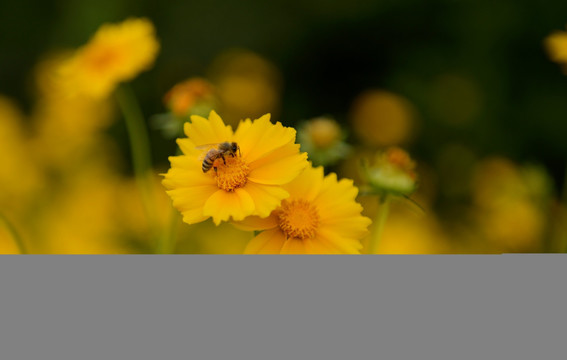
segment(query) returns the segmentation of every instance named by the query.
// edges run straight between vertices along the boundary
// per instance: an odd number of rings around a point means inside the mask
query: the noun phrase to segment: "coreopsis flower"
[[[15,101],[0,94],[0,143],[2,147],[0,154],[0,211],[13,213],[24,210],[28,201],[32,202],[36,197],[37,191],[41,191],[44,180],[40,165],[33,158],[33,153],[31,149],[26,127],[26,120],[23,113]]]
[[[184,131],[187,137],[177,141],[184,155],[170,157],[171,167],[165,176],[163,183],[173,201],[173,205],[182,213],[184,222],[191,224],[206,220],[211,217],[217,226],[222,221],[241,220],[250,215],[267,217],[290,193],[281,186],[291,181],[307,166],[307,154],[299,152],[299,145],[295,143],[296,131],[279,123],[271,124],[269,113],[254,121],[248,119],[241,121],[235,132],[230,125],[226,125],[216,112],[211,111],[208,119],[197,116],[191,116],[191,123],[185,123]],[[223,153],[216,144],[223,143],[234,144],[235,151]],[[204,150],[204,145],[210,145]]]
[[[567,71],[567,32],[563,31],[555,31],[546,37],[544,41],[544,45],[548,53],[551,60],[555,62],[563,65],[565,70]]]
[[[378,153],[373,164],[364,167],[364,175],[371,192],[383,196],[387,194],[406,196],[414,192],[416,188],[416,182],[415,163],[410,157],[408,153],[402,149],[397,147],[390,147],[386,151]]]
[[[63,81],[67,83],[67,87],[77,94],[83,94],[96,98],[103,98],[108,96],[119,83],[133,79],[141,72],[150,68],[153,64],[159,50],[160,45],[155,35],[154,25],[146,18],[131,18],[117,24],[103,24],[87,44],[77,50],[73,56],[60,67],[60,74]]]
[[[553,188],[551,184],[540,183],[547,176],[544,171],[538,175],[530,173],[535,170],[525,166],[519,166],[510,160],[502,157],[488,157],[478,163],[472,177],[472,189],[473,217],[476,221],[474,229],[479,231],[481,237],[485,240],[498,252],[536,252],[541,251],[548,218],[547,214],[548,204],[544,199],[550,196],[549,191]],[[539,176],[540,180],[534,179],[534,175]]]
[[[301,125],[298,130],[298,139],[302,149],[309,154],[309,159],[316,165],[320,165],[325,166],[333,164],[347,156],[350,151],[350,146],[344,141],[345,135],[338,123],[334,119],[326,117],[318,117],[310,120]]]
[[[362,206],[354,200],[359,192],[351,180],[345,179],[337,180],[337,176],[333,173],[324,177],[323,167],[308,167],[294,180],[283,187],[290,193],[290,197],[282,201],[281,205],[266,218],[250,217],[241,222],[235,223],[237,227],[247,230],[264,230],[250,241],[245,250],[246,254],[359,254],[362,247],[360,240],[367,232],[367,228],[371,222],[370,219],[361,215]]]

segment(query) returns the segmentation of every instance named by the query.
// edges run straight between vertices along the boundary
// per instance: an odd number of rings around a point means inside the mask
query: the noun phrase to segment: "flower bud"
[[[324,166],[331,165],[344,158],[350,153],[350,146],[344,142],[345,135],[338,123],[334,119],[327,117],[318,117],[305,122],[298,127],[298,140],[301,145],[302,150],[308,153],[311,161],[317,166],[321,165]]]

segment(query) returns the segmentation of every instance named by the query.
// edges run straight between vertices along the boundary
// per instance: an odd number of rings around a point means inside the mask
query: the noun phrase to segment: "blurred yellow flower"
[[[558,63],[567,64],[567,32],[563,31],[555,31],[546,37],[544,41],[544,45],[548,53],[551,60]]]
[[[159,43],[155,35],[154,25],[146,18],[132,18],[117,24],[103,24],[87,44],[77,50],[75,54],[61,66],[60,71],[69,88],[77,93],[99,98],[107,97],[120,82],[131,80],[141,72],[150,68],[153,64],[159,50]]]
[[[264,114],[269,113],[276,117],[279,112],[282,77],[279,71],[271,62],[251,51],[234,49],[223,53],[211,64],[210,78],[215,85],[219,99],[224,120],[228,124],[236,125],[240,119],[247,117],[257,118]]]
[[[213,222],[206,221],[190,226],[181,226],[178,238],[178,245],[176,248],[176,253],[181,254],[191,253],[202,254],[242,254],[246,245],[254,236],[252,232],[239,230],[229,223],[222,223],[216,227]]]
[[[271,124],[269,113],[254,121],[248,119],[241,122],[235,132],[212,110],[208,119],[192,115],[192,123],[185,123],[185,132],[188,138],[178,139],[178,143],[184,155],[170,157],[171,166],[163,181],[168,193],[173,200],[173,204],[182,214],[185,222],[191,224],[206,220],[211,216],[217,226],[221,221],[234,220],[241,220],[250,215],[265,217],[280,204],[281,200],[288,197],[289,193],[281,187],[295,178],[307,164],[307,154],[299,152],[299,145],[295,144],[296,130],[281,125],[281,123]],[[224,142],[236,142],[240,150],[233,156],[226,155],[215,159],[208,173],[201,169],[206,152],[198,148],[204,145]]]
[[[39,253],[54,254],[123,254],[129,252],[117,235],[117,228],[122,227],[122,223],[118,222],[112,211],[118,206],[116,201],[121,190],[119,186],[121,179],[114,174],[111,169],[98,162],[94,161],[80,167],[76,167],[74,173],[70,173],[65,176],[64,183],[57,186],[51,186],[48,193],[43,196],[41,203],[33,221],[30,225],[34,228],[33,244]]]
[[[155,240],[152,236],[152,227],[145,212],[142,195],[137,187],[135,178],[124,178],[115,185],[116,189],[115,205],[107,211],[110,217],[114,220],[115,228],[114,232],[117,238],[128,240],[128,245],[132,248],[134,252],[145,253],[154,253],[156,247]],[[153,219],[157,227],[162,234],[171,226],[172,216],[179,216],[178,213],[174,213],[172,208],[170,199],[164,191],[161,182],[162,179],[157,174],[151,177],[152,196],[151,200],[155,210]],[[171,251],[175,251],[176,244],[173,242]]]
[[[354,200],[359,192],[351,180],[343,179],[339,181],[334,173],[324,177],[323,167],[308,167],[294,180],[283,187],[292,195],[266,218],[250,217],[241,222],[235,223],[237,227],[247,230],[265,230],[250,241],[245,250],[246,254],[359,254],[362,247],[360,240],[367,232],[367,228],[372,221],[361,215],[362,206]]]
[[[478,164],[472,180],[472,197],[475,211],[474,216],[480,235],[484,239],[499,252],[526,252],[541,251],[542,242],[546,225],[546,217],[541,206],[543,195],[540,190],[535,192],[530,187],[532,176],[528,177],[518,166],[508,159],[499,157],[488,157]]]
[[[445,237],[432,214],[425,216],[417,216],[408,212],[393,211],[386,224],[382,236],[378,245],[376,253],[381,254],[439,254],[450,253],[451,249],[448,245]]]
[[[20,251],[17,245],[9,232],[5,228],[0,226],[0,254],[4,255],[5,254],[20,254]]]
[[[99,147],[103,137],[102,130],[109,126],[114,119],[113,109],[108,99],[94,99],[85,95],[71,97],[65,96],[66,92],[65,84],[57,77],[57,70],[68,59],[68,55],[64,53],[56,53],[48,56],[38,63],[35,69],[35,79],[39,97],[33,107],[32,120],[33,131],[35,135],[31,143],[31,148],[39,162],[43,165],[52,165],[71,168],[77,164],[71,160],[78,158],[79,154]]]
[[[357,136],[366,144],[372,146],[388,146],[399,145],[409,140],[414,129],[416,115],[415,110],[410,102],[406,99],[400,96],[390,92],[379,90],[370,90],[361,94],[354,100],[350,114],[350,120]]]
[[[8,98],[0,96],[0,142],[2,149],[0,153],[0,209],[11,212],[25,207],[25,200],[32,200],[34,196],[34,192],[41,189],[42,175],[39,170],[38,164],[31,160],[33,158],[29,146],[29,136],[24,126],[25,122],[24,116],[16,104]]]

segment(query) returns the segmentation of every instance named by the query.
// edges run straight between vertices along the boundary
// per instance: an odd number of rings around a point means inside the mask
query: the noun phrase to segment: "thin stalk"
[[[564,176],[564,180],[562,190],[561,198],[563,202],[563,204],[567,206],[567,166],[565,172]]]
[[[567,166],[566,168],[564,176],[563,186],[561,190],[562,194],[560,195],[561,197],[562,206],[560,207],[559,214],[560,221],[559,221],[561,245],[560,243],[560,248],[559,252],[567,253],[567,227],[566,223],[567,217],[566,211],[563,209],[567,209]]]
[[[161,241],[162,237],[157,237],[157,228],[154,203],[151,159],[151,153],[149,137],[145,123],[144,117],[136,98],[131,89],[124,84],[117,88],[115,95],[125,121],[130,142],[134,174],[142,198],[143,206],[147,220],[150,226],[150,235],[152,239],[156,239],[156,249],[162,248]]]
[[[381,238],[389,211],[391,195],[386,194],[381,200],[375,220],[375,224],[371,238],[369,246],[369,254],[375,254],[381,239]]]
[[[161,254],[169,254],[174,253],[179,225],[181,219],[178,211],[172,205],[170,212],[170,220],[168,228],[163,233],[162,237],[158,243],[158,245],[156,253]],[[176,149],[175,156],[183,155],[179,147]]]
[[[172,205],[171,209],[169,226],[163,233],[161,240],[158,243],[158,247],[156,253],[161,254],[170,254],[174,253],[179,225],[180,221],[180,217],[178,212]]]
[[[1,213],[0,214],[0,224],[4,226],[12,238],[14,242],[17,246],[21,254],[28,254],[27,249],[22,239],[19,234],[15,228],[7,218]]]

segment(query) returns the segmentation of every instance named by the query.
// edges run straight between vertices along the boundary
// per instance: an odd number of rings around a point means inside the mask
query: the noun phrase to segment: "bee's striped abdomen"
[[[206,158],[203,160],[202,167],[203,172],[206,172],[210,170],[213,164],[214,160],[207,158]]]
[[[212,150],[209,150],[204,159],[202,163],[202,171],[205,173],[209,171],[213,166],[214,162],[217,158],[218,157],[218,153],[219,152],[214,149],[210,149]]]

